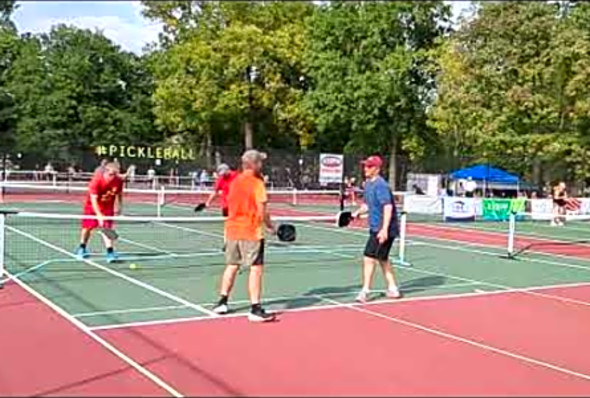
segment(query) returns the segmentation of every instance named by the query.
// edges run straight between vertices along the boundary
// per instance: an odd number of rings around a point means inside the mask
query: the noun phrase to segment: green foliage
[[[9,72],[5,87],[14,95],[18,117],[17,136],[19,149],[31,153],[41,152],[56,158],[71,156],[100,144],[137,144],[157,140],[151,121],[151,82],[142,60],[132,54],[123,52],[101,34],[61,25],[53,28],[50,33],[35,37],[23,37],[19,52]]]
[[[10,17],[14,11],[19,7],[16,4],[16,0],[2,0],[0,3],[0,27],[8,27],[14,29],[14,24],[10,21]]]
[[[425,111],[431,100],[433,85],[430,51],[436,45],[436,39],[446,33],[440,24],[448,17],[449,9],[441,2],[338,2],[322,7],[310,21],[307,31],[309,38],[305,54],[306,68],[311,81],[311,88],[306,96],[306,107],[315,117],[318,130],[316,141],[317,147],[335,150],[344,147],[350,151],[391,153],[390,171],[395,173],[395,157],[402,149],[414,156],[424,156],[421,143],[428,139],[429,133],[425,124]],[[392,174],[389,180],[396,180]]]
[[[149,5],[150,15],[155,15],[157,9],[160,21],[168,21],[167,15],[176,13],[185,16],[178,19],[191,20],[194,27],[189,33],[185,30],[175,36],[174,41],[152,58],[151,62],[156,82],[156,89],[154,94],[156,121],[160,127],[173,134],[182,134],[201,142],[211,139],[216,144],[240,144],[241,126],[245,120],[255,121],[258,146],[276,145],[278,139],[297,143],[298,136],[305,137],[309,128],[305,113],[297,105],[303,95],[299,78],[302,74],[303,20],[312,10],[310,3],[257,2],[243,3],[237,2],[207,3],[200,5],[198,15],[181,14],[181,8],[171,9],[172,3],[160,6],[153,4]],[[248,76],[254,67],[258,75],[253,81]]]
[[[487,160],[532,178],[535,168],[544,165],[547,172],[556,161],[567,162],[564,166],[576,171],[570,175],[561,176],[569,179],[590,177],[590,167],[582,150],[584,137],[588,137],[590,109],[588,99],[590,39],[579,22],[580,9],[564,14],[559,4],[542,2],[481,3],[477,17],[464,24],[458,32],[439,49],[438,56],[441,70],[437,77],[438,95],[436,104],[430,115],[430,124],[448,144],[450,155],[470,157],[474,160]]]

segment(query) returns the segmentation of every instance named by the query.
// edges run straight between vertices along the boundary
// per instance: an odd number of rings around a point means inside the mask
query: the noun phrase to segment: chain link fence
[[[99,154],[95,151],[82,151],[64,154],[58,158],[46,158],[24,154],[17,156],[5,156],[3,162],[3,176],[13,180],[30,180],[47,178],[45,171],[49,163],[59,179],[88,180],[88,174],[93,172],[103,159],[117,160],[125,172],[133,164],[138,184],[152,184],[155,179],[161,184],[175,185],[184,187],[209,186],[214,181],[216,166],[223,162],[236,169],[240,166],[241,147],[214,147],[205,155],[198,148],[187,149],[178,156],[155,156],[165,154],[165,148],[157,153],[153,150],[152,157],[126,156],[132,153],[137,155],[137,148],[130,152],[119,146],[114,153]],[[400,155],[396,156],[395,167],[391,166],[389,156],[383,156],[385,164],[383,173],[391,182],[396,191],[413,190],[412,182],[416,175],[440,175],[440,191],[448,187],[448,174],[456,170],[478,164],[501,168],[520,177],[522,183],[518,188],[541,197],[547,194],[550,186],[562,180],[568,184],[571,193],[580,196],[590,196],[590,159],[551,158],[547,157],[522,157],[508,155],[491,161],[483,156],[476,157],[441,155],[415,159]],[[321,185],[319,179],[320,151],[292,151],[281,149],[264,150],[268,156],[263,169],[269,188],[284,189],[339,189],[338,184]],[[359,188],[363,179],[361,162],[369,153],[344,154],[344,176],[355,178]],[[155,178],[149,180],[150,168]],[[76,175],[71,175],[72,168],[76,169]]]

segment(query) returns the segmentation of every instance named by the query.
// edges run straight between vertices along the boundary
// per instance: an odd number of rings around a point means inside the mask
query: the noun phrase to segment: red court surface
[[[3,320],[0,330],[0,354],[3,359],[0,368],[0,396],[60,396],[71,395],[104,396],[136,395],[149,396],[162,395],[163,391],[152,382],[133,369],[52,309],[15,284],[10,283],[3,288],[0,295],[0,314]]]
[[[445,297],[409,298],[393,302],[359,305],[341,304],[325,298],[332,308],[303,308],[281,314],[277,323],[251,324],[243,315],[120,327],[92,331],[13,283],[8,283],[0,295],[0,315],[5,321],[0,329],[0,348],[3,359],[0,369],[0,396],[21,396],[170,396],[172,391],[178,396],[573,396],[590,396],[590,358],[587,341],[590,331],[590,283],[516,291],[465,294]],[[501,234],[412,225],[409,233],[496,246],[506,244]],[[108,343],[128,359],[123,359],[107,348]],[[164,389],[155,383],[158,378],[170,388]]]
[[[250,396],[305,395],[339,396],[344,395],[572,395],[589,396],[590,390],[590,360],[581,351],[580,343],[590,332],[590,319],[578,313],[587,309],[520,293],[508,293],[439,300],[424,300],[286,313],[274,324],[251,324],[243,317],[105,330],[101,334],[142,362],[163,357],[168,359],[147,367],[188,395],[246,395]],[[447,336],[396,321],[398,317],[404,321],[452,334]]]
[[[589,306],[562,301],[560,297],[590,298],[590,286],[572,288],[541,289],[534,292],[557,295],[553,298],[518,292],[507,292],[448,298],[438,298],[298,311],[282,313],[278,322],[267,324],[251,324],[242,316],[110,329],[97,332],[109,342],[183,395],[232,396],[314,395],[331,396],[369,395],[374,396],[403,395],[537,395],[590,396],[590,359],[583,345],[590,332]],[[0,344],[6,366],[1,366],[0,387],[1,395],[144,395],[169,395],[117,357],[55,311],[12,283],[0,294],[0,314],[10,321],[3,326]]]

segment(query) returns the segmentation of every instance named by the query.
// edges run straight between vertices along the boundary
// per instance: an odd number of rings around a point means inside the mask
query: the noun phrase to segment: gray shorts
[[[264,265],[264,239],[256,241],[242,240],[227,240],[225,247],[225,254],[226,264],[231,265],[243,265],[248,267],[254,265]]]

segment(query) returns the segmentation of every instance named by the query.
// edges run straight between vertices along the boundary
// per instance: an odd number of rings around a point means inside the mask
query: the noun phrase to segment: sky
[[[93,30],[101,30],[105,36],[126,50],[141,54],[143,48],[148,44],[156,41],[162,28],[161,24],[148,20],[141,15],[141,5],[139,1],[17,1],[18,7],[12,18],[20,32],[43,33],[49,31],[52,25],[63,23]],[[455,21],[461,11],[469,7],[470,1],[446,1],[452,6]]]

